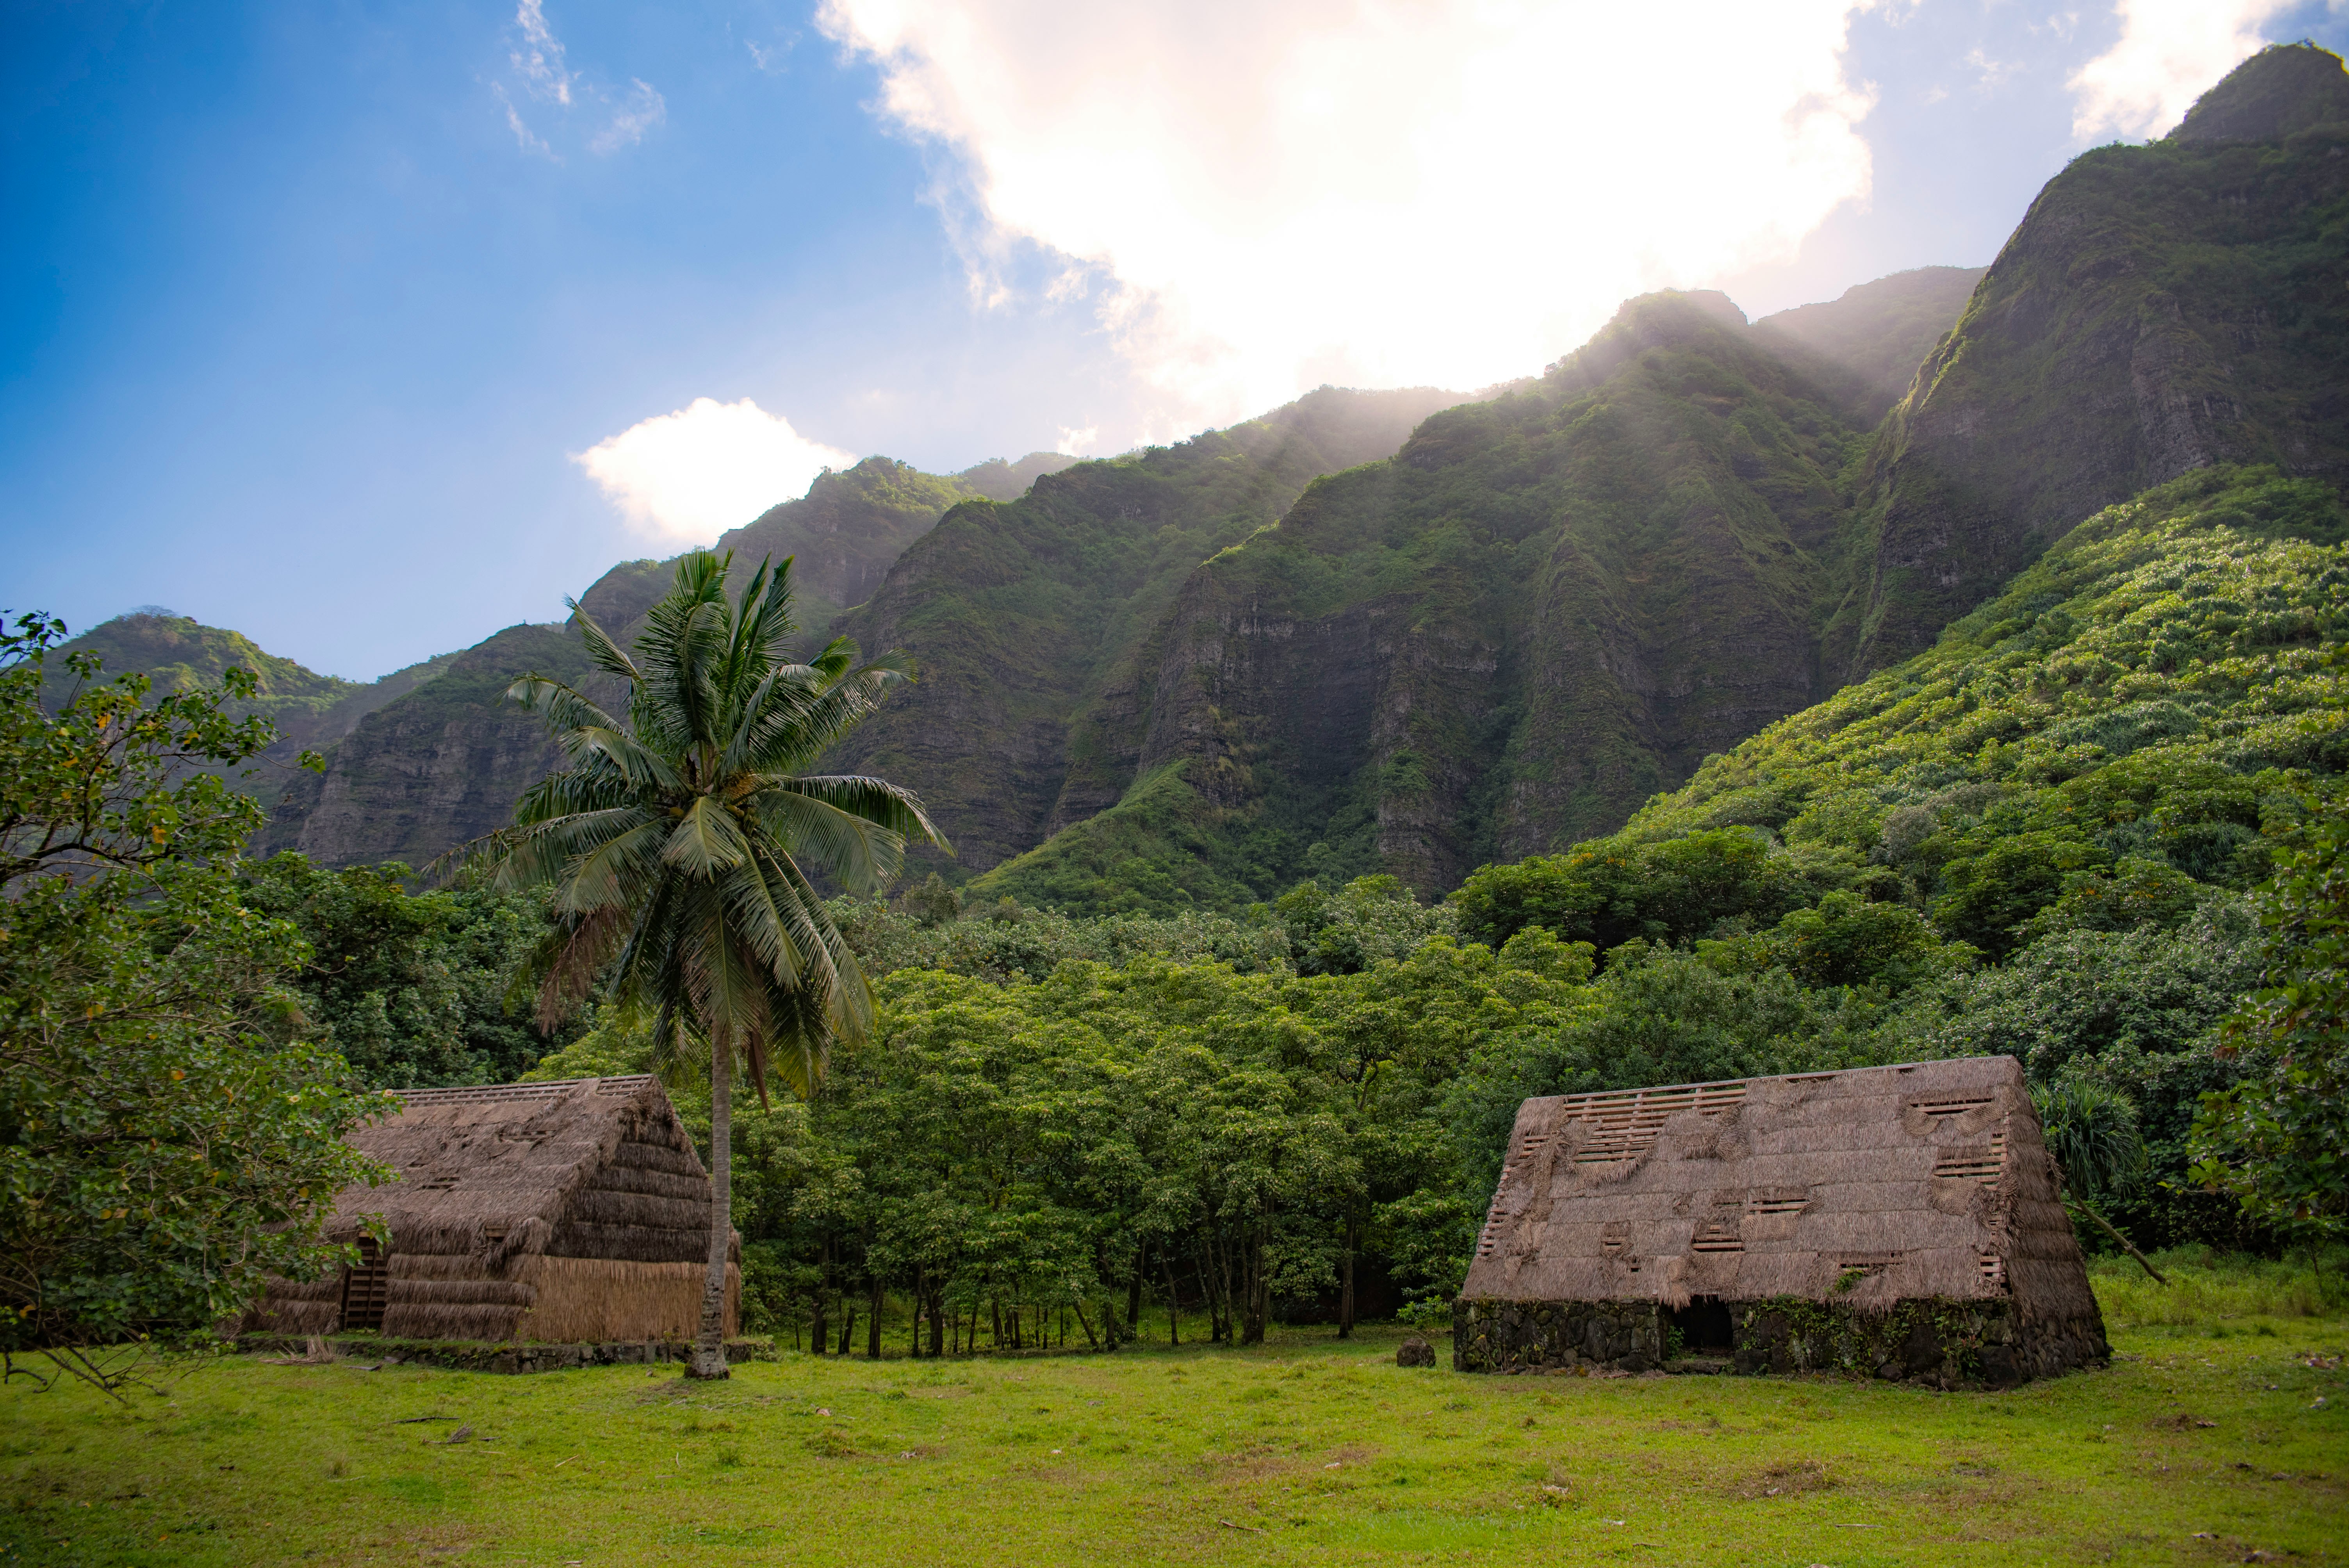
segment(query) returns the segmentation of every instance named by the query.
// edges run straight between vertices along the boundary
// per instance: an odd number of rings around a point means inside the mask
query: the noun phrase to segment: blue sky
[[[54,610],[79,627],[140,603],[162,603],[332,673],[367,678],[523,619],[546,620],[613,561],[673,551],[802,487],[816,461],[882,451],[936,470],[1058,445],[1101,455],[1259,410],[1319,383],[1474,385],[1539,369],[1644,285],[1720,285],[1756,315],[1915,264],[1989,261],[2039,186],[2085,144],[2166,129],[2183,103],[2262,37],[2349,45],[2349,16],[2328,4],[1785,4],[1768,34],[1741,35],[1740,7],[1464,6],[1372,12],[1343,0],[1050,13],[1005,2],[579,4],[20,4],[0,24],[7,232],[0,248],[0,606]]]

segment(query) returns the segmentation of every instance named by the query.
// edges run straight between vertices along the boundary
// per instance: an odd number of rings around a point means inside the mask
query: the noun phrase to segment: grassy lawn
[[[78,1387],[0,1392],[0,1563],[191,1564],[413,1563],[664,1563],[1587,1562],[1803,1564],[2349,1561],[2349,1390],[2340,1361],[2349,1326],[2285,1280],[2224,1276],[2186,1266],[2175,1292],[2197,1293],[2193,1322],[2165,1322],[2181,1298],[2101,1269],[2097,1281],[2122,1357],[2112,1367],[2001,1394],[1938,1394],[1843,1378],[1478,1377],[1393,1366],[1398,1330],[1373,1327],[1352,1344],[1299,1329],[1249,1352],[1164,1347],[953,1361],[784,1359],[745,1367],[714,1387],[631,1367],[522,1377],[231,1359],[120,1406]]]

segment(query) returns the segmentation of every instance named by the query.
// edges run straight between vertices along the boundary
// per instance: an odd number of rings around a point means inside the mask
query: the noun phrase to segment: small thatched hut
[[[245,1318],[246,1331],[316,1335],[369,1328],[400,1338],[560,1341],[690,1340],[697,1330],[707,1266],[712,1185],[665,1091],[648,1076],[404,1091],[401,1114],[351,1133],[350,1142],[398,1172],[387,1186],[354,1186],[338,1194],[327,1235],[358,1244],[365,1262],[313,1283],[278,1282]],[[735,1336],[740,1291],[739,1236],[729,1274],[725,1332]],[[363,1215],[385,1219],[391,1244],[381,1251],[360,1233]]]
[[[2106,1358],[2106,1336],[2019,1063],[1997,1057],[1525,1100],[1499,1184],[1455,1313],[1454,1367],[1471,1371],[1644,1370],[1681,1355],[1743,1371],[1834,1367],[1941,1383],[2010,1383]]]

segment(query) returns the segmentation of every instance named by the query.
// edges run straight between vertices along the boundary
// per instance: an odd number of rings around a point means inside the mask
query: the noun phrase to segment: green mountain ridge
[[[1604,833],[1737,738],[1929,644],[2081,519],[2165,480],[2222,462],[2265,462],[2337,485],[2349,476],[2349,309],[2335,275],[2349,217],[2349,124],[2309,122],[2340,101],[2308,84],[2339,59],[2293,46],[2255,56],[2207,97],[2236,125],[2275,95],[2295,106],[2262,119],[2278,141],[2170,140],[2087,153],[2051,181],[1872,437],[1859,428],[1899,344],[1924,339],[1926,301],[1957,299],[1962,271],[1893,279],[1749,328],[1720,295],[1650,295],[1526,391],[1431,418],[1388,464],[1318,482],[1275,528],[1202,566],[1152,640],[1161,665],[1126,724],[1145,735],[1120,803],[980,878],[976,891],[1082,910],[1220,905],[1268,897],[1295,876],[1390,872],[1433,893],[1484,860],[1508,860]]]
[[[260,714],[274,722],[283,738],[260,759],[268,766],[289,767],[303,749],[331,746],[356,727],[368,714],[437,677],[457,655],[444,655],[397,670],[371,683],[314,673],[295,661],[269,654],[239,632],[202,624],[191,617],[142,609],[113,617],[70,639],[64,648],[96,654],[107,673],[135,671],[147,675],[158,694],[213,684],[233,665],[256,676],[255,698],[233,707],[239,715]],[[57,707],[67,698],[75,679],[60,659],[53,663],[44,685],[44,700]]]
[[[2268,47],[2215,86],[2171,138],[2145,146],[2109,145],[2080,155],[2045,187],[1984,278],[1954,331],[1927,358],[1876,441],[1860,523],[1873,566],[1826,638],[1827,665],[1839,679],[1857,678],[1919,650],[2083,517],[2188,471],[2222,462],[2257,462],[2338,483],[2349,476],[2349,297],[2341,287],[2339,259],[2349,247],[2349,86],[2338,57],[2311,45]],[[2261,130],[2258,141],[2213,137],[2212,126]]]
[[[916,787],[961,852],[936,868],[968,892],[1089,913],[1244,907],[1310,875],[1329,883],[1384,871],[1427,894],[1456,887],[1474,869],[1599,839],[1768,727],[1923,652],[2094,516],[2182,477],[2258,467],[2336,494],[2349,480],[2349,312],[2336,263],[2349,249],[2349,75],[2323,49],[2268,48],[2209,91],[2168,139],[2086,152],[2049,182],[1990,268],[1924,267],[1750,324],[1725,297],[1702,292],[1646,295],[1546,372],[1480,394],[1316,392],[1265,417],[1174,445],[1081,464],[1044,453],[941,476],[869,458],[724,536],[738,554],[798,556],[807,632],[910,653],[920,674],[833,760]],[[273,664],[264,697],[329,753],[327,774],[295,779],[259,848],[300,848],[325,864],[424,860],[505,821],[515,795],[553,760],[546,740],[501,694],[522,670],[592,682],[578,639],[561,627],[523,625],[364,689]],[[620,563],[582,594],[582,608],[625,638],[667,580],[666,563]],[[265,655],[117,626],[109,647],[162,671]]]
[[[1260,418],[1176,444],[1081,465],[1041,480],[1018,502],[962,504],[896,562],[880,592],[834,627],[867,649],[902,648],[915,658],[919,678],[848,740],[839,765],[912,784],[958,847],[958,870],[985,869],[1115,801],[1126,783],[1120,755],[1133,743],[1118,727],[1128,694],[1148,670],[1141,642],[1196,563],[1272,523],[1312,480],[1391,453],[1423,418],[1457,397],[1430,389],[1371,393],[1323,388]]]
[[[292,848],[329,867],[398,859],[417,866],[505,823],[520,791],[556,762],[540,723],[503,700],[503,692],[515,676],[529,670],[595,689],[597,681],[577,637],[558,625],[510,626],[444,662],[436,677],[371,712],[329,748],[325,775],[299,774],[286,786],[256,847],[264,853]],[[813,645],[839,628],[842,603],[869,592],[882,572],[957,505],[1018,504],[1034,485],[1075,466],[1077,459],[1039,451],[1012,463],[996,459],[951,475],[930,475],[883,456],[819,476],[804,497],[777,506],[718,542],[745,559],[796,555],[804,641]],[[611,567],[580,596],[581,608],[624,641],[669,581],[670,563],[644,558]],[[1283,500],[1311,475],[1308,471],[1284,480]],[[1408,420],[1392,424],[1389,449],[1408,429]],[[1342,456],[1360,461],[1356,448],[1340,445]]]

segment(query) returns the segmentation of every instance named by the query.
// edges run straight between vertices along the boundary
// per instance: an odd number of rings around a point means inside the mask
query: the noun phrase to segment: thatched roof
[[[701,1261],[707,1256],[712,1185],[667,1095],[655,1079],[643,1076],[403,1091],[402,1113],[349,1134],[356,1148],[394,1168],[398,1179],[381,1187],[353,1186],[339,1193],[327,1233],[339,1240],[357,1237],[363,1215],[381,1214],[390,1227],[393,1254],[470,1254],[496,1269],[518,1255],[533,1254],[657,1263]]]
[[[1507,1159],[1463,1295],[1523,1301],[1656,1299],[1677,1310],[1697,1295],[1733,1302],[1794,1295],[1874,1309],[1911,1298],[2011,1298],[2025,1315],[2065,1319],[2095,1312],[2085,1275],[2019,1062],[1996,1057],[1526,1100],[1520,1109]]]

